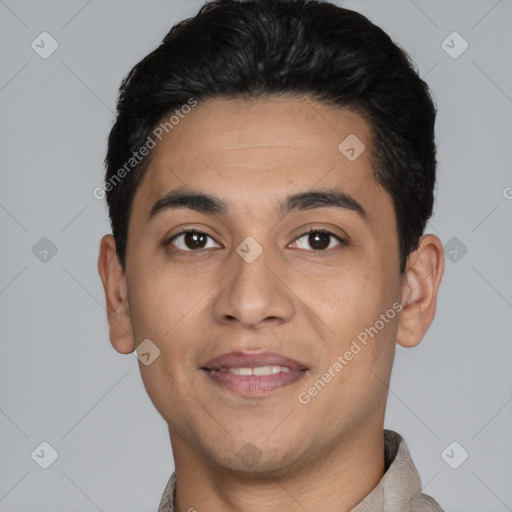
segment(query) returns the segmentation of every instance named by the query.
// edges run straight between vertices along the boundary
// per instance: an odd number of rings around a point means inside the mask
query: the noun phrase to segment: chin
[[[215,453],[214,460],[219,466],[228,471],[249,476],[274,477],[282,476],[290,471],[300,458],[296,448],[299,443],[292,443],[295,448],[291,447],[288,451],[282,444],[279,446],[269,445],[268,441],[260,443],[255,439],[253,443],[249,441],[241,444],[237,451],[233,451],[233,445],[221,453]]]

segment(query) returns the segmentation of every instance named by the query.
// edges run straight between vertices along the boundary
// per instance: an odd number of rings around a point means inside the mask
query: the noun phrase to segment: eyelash
[[[294,242],[302,238],[307,235],[314,233],[320,233],[324,234],[329,235],[339,241],[342,246],[348,246],[348,241],[340,237],[329,230],[324,228],[317,228],[313,227],[297,236]],[[166,241],[165,244],[166,246],[170,245],[174,240],[180,236],[185,234],[194,233],[198,234],[205,235],[213,240],[213,238],[207,233],[203,231],[196,228],[190,228],[179,232]],[[188,252],[189,253],[200,252],[202,249],[190,250],[184,250],[175,248],[176,251]],[[318,253],[327,252],[333,248],[329,249],[317,250],[314,249],[308,252]]]

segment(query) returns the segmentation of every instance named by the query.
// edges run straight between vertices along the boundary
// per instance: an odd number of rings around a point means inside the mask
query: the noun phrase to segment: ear
[[[107,315],[110,331],[110,338],[113,348],[124,355],[133,352],[136,347],[134,340],[129,308],[127,290],[127,286],[125,273],[119,261],[116,251],[116,245],[114,237],[111,234],[103,236],[101,241],[98,262],[98,269],[103,285],[105,291]]]
[[[403,278],[402,291],[402,310],[400,314],[399,326],[396,340],[399,345],[406,347],[414,347],[420,343],[433,320],[436,309],[437,295],[444,269],[445,262],[442,244],[439,238],[431,234],[421,236],[418,248],[409,257],[407,261],[407,268]]]

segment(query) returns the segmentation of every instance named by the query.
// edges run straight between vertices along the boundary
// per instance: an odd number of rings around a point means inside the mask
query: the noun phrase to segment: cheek
[[[350,369],[347,373],[356,380],[362,378],[361,373],[368,373],[370,369],[379,373],[389,366],[394,350],[395,339],[398,326],[398,313],[393,307],[398,297],[399,281],[395,278],[384,275],[379,265],[374,265],[370,268],[360,269],[359,273],[344,276],[340,275],[332,279],[326,292],[310,294],[310,306],[330,329],[328,348],[330,365],[339,357],[347,353]]]
[[[331,329],[333,335],[339,339],[345,339],[353,334],[357,334],[356,330],[364,326],[377,315],[382,301],[381,290],[376,287],[375,276],[347,269],[346,272],[333,273],[329,280],[324,280],[321,287],[311,286],[303,292],[308,299],[307,303]]]
[[[179,323],[200,299],[200,291],[194,292],[194,288],[190,282],[186,283],[177,276],[145,271],[138,274],[128,284],[128,291],[130,299],[130,306],[132,325],[137,338],[143,337],[165,340],[172,328]]]

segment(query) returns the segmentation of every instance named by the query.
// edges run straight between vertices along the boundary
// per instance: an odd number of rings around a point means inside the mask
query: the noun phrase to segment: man
[[[420,480],[401,435],[383,428],[386,400],[396,343],[408,348],[418,345],[433,320],[444,263],[441,240],[423,231],[433,210],[436,162],[434,136],[435,107],[426,84],[420,79],[403,51],[380,29],[358,13],[326,3],[304,0],[214,0],[170,31],[161,45],[133,68],[121,86],[117,118],[109,138],[105,187],[113,233],[102,238],[98,266],[105,290],[111,343],[123,355],[137,350],[143,382],[152,402],[168,424],[175,466],[161,501],[159,512],[211,511],[441,511],[438,503],[422,493]]]

